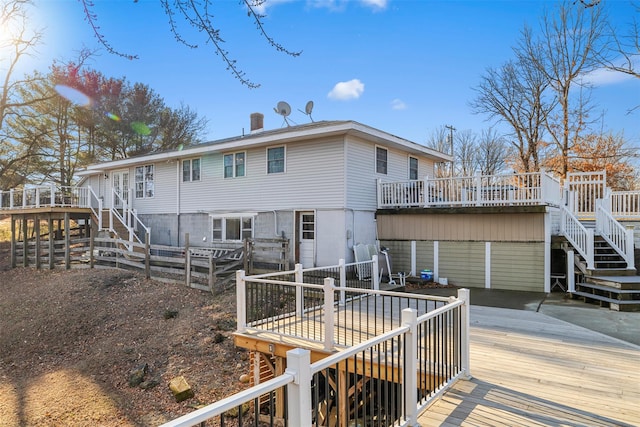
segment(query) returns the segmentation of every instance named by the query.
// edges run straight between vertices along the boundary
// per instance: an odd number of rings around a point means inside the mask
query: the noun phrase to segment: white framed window
[[[409,179],[412,180],[417,180],[419,175],[418,174],[418,159],[414,157],[410,156],[409,157]]]
[[[154,198],[154,166],[152,163],[151,165],[137,166],[135,169],[135,198]]]
[[[240,215],[212,216],[212,241],[241,241],[247,238],[253,238],[254,220],[255,214],[244,214]]]
[[[245,176],[245,160],[246,156],[245,152],[240,152],[236,153],[224,154],[223,159],[224,178],[243,177]]]
[[[196,181],[200,181],[201,171],[201,162],[199,158],[197,159],[190,159],[182,161],[183,182]]]
[[[285,171],[285,146],[280,146],[276,147],[267,148],[267,174],[284,173]]]
[[[387,149],[380,147],[376,147],[376,173],[381,174],[387,174],[388,168],[388,153]]]

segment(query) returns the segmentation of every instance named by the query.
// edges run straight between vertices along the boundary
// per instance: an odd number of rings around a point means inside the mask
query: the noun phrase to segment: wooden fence
[[[247,271],[255,272],[255,266],[260,266],[261,272],[266,267],[283,271],[288,265],[288,239],[249,239],[220,247],[190,247],[189,236],[185,235],[186,246],[180,247],[150,244],[148,233],[144,243],[110,237],[98,237],[92,232],[89,237],[69,233],[61,240],[57,240],[54,234],[42,236],[38,234],[26,241],[13,241],[11,253],[13,268],[18,265],[52,269],[56,266],[62,266],[67,269],[80,266],[91,268],[101,266],[130,269],[141,271],[148,278],[184,282],[186,286],[213,292],[235,280],[235,271],[243,268]]]

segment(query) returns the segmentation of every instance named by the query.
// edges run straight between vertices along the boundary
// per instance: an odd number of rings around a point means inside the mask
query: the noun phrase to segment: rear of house
[[[377,180],[383,178],[404,179],[433,174],[434,163],[449,160],[447,156],[420,145],[352,121],[320,122],[268,131],[253,128],[251,134],[199,145],[185,149],[92,165],[83,174],[83,186],[89,186],[103,199],[105,208],[128,204],[150,230],[152,243],[179,246],[184,245],[187,232],[192,245],[207,247],[223,244],[239,244],[245,237],[262,238],[284,237],[290,240],[291,259],[307,267],[334,264],[341,258],[349,261],[353,259],[352,245],[362,242],[368,243],[376,240],[375,214],[377,206]]]

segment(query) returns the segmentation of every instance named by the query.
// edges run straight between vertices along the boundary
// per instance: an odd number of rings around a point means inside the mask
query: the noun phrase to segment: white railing
[[[260,398],[266,395],[271,399],[286,387],[286,407],[281,415],[286,424],[294,426],[329,425],[366,425],[366,414],[361,414],[357,409],[378,406],[377,417],[384,417],[383,425],[416,426],[419,414],[446,391],[459,379],[470,378],[469,351],[469,291],[461,288],[457,298],[451,297],[448,304],[421,316],[413,309],[403,309],[400,314],[401,322],[399,326],[316,362],[310,364],[310,350],[297,348],[287,352],[287,368],[284,374],[162,425],[162,427],[190,427],[217,417],[223,418],[228,410],[235,409],[242,424],[255,426],[262,425],[257,417]],[[370,394],[362,393],[357,399],[349,398],[350,389],[357,387],[357,383],[372,384]],[[398,390],[376,395],[373,391],[383,389],[387,383],[398,384]],[[338,372],[350,372],[355,369],[360,378],[337,375]],[[330,403],[342,402],[338,411],[330,411]],[[243,408],[253,402],[254,411],[244,411]],[[334,378],[334,384],[327,385],[328,378]],[[241,419],[246,412],[248,419]],[[327,387],[333,389],[328,394]]]
[[[585,228],[575,215],[566,207],[562,205],[561,210],[561,232],[580,254],[587,263],[587,268],[593,270],[594,268],[594,230]]]
[[[113,225],[113,218],[116,218],[126,229],[128,233],[128,240],[131,242],[136,241],[141,244],[144,244],[143,240],[136,234],[137,227],[142,227],[145,231],[145,233],[150,233],[150,229],[144,225],[135,212],[130,208],[128,200],[124,198],[121,194],[114,189],[112,189],[112,201],[111,205],[109,226],[111,231],[116,232],[116,231]],[[113,206],[118,206],[122,208],[122,215],[117,209]]]
[[[595,172],[574,172],[568,173],[565,182],[565,188],[569,197],[568,202],[569,208],[578,218],[591,220],[595,219],[596,203],[597,200],[606,198],[607,194],[606,179],[606,171],[597,171]]]
[[[542,204],[559,205],[561,201],[561,189],[559,181],[544,172],[492,175],[443,178],[389,182],[378,181],[378,208],[401,207],[442,207],[538,205]]]
[[[635,269],[634,252],[634,238],[633,225],[628,228],[621,225],[608,211],[605,207],[603,201],[599,200],[596,205],[596,233],[600,234],[618,254],[622,256],[627,264],[627,269]]]
[[[13,189],[6,191],[0,191],[0,210],[27,209],[36,208],[53,207],[57,206],[64,207],[75,207],[86,208],[90,206],[89,193],[87,188],[67,186],[43,185],[42,186],[28,187],[21,189]]]
[[[87,187],[88,191],[88,205],[92,211],[92,212],[97,219],[98,229],[99,231],[102,227],[103,202],[102,198],[98,197],[91,187]]]
[[[612,191],[609,196],[610,200],[611,213],[614,218],[621,219],[640,219],[640,191],[636,190],[634,191]]]

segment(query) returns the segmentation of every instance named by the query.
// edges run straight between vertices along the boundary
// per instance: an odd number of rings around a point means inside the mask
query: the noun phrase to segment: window
[[[241,177],[245,176],[245,152],[240,152],[238,153],[226,154],[223,159],[224,167],[224,178]]]
[[[212,217],[212,240],[216,241],[238,241],[253,237],[253,216],[239,216],[235,217]]]
[[[285,147],[283,146],[281,147],[267,148],[267,174],[278,173],[284,173],[285,169]]]
[[[418,159],[413,157],[409,157],[409,179],[413,180],[417,180],[418,178]]]
[[[383,148],[379,147],[376,147],[376,173],[383,174],[387,175],[387,150]]]
[[[135,167],[135,198],[150,198],[154,197],[154,165],[146,165],[142,166]]]
[[[196,181],[200,181],[200,159],[193,159],[189,160],[183,160],[182,164],[183,178],[183,182]]]

